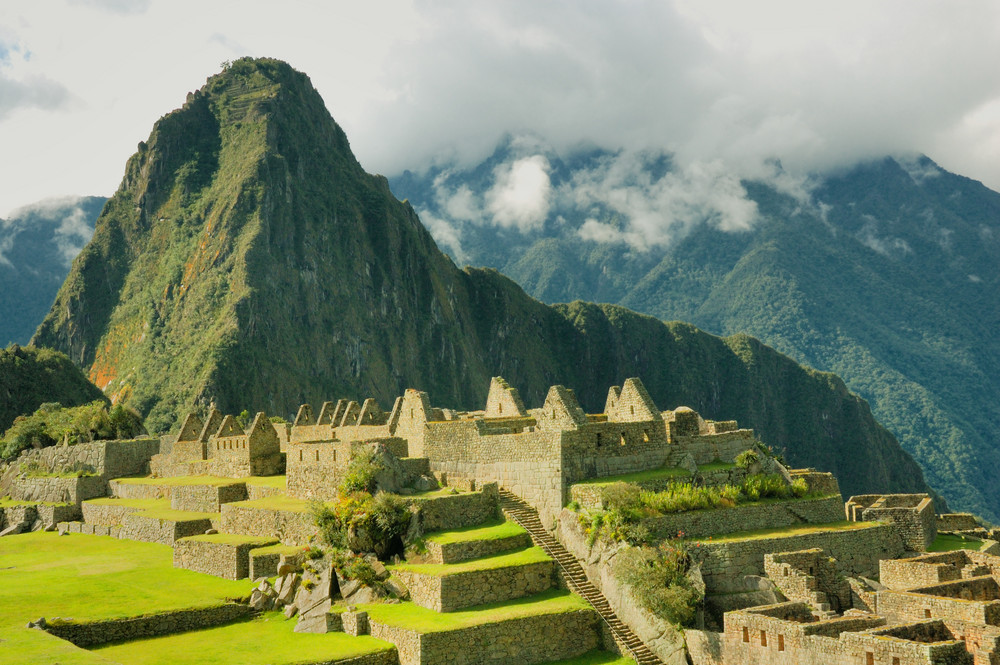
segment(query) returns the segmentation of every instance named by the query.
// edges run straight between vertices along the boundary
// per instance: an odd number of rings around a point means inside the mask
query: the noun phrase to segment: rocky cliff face
[[[32,343],[65,350],[105,392],[141,410],[151,431],[170,429],[187,410],[214,402],[222,411],[260,410],[289,415],[299,404],[344,396],[377,397],[385,406],[407,386],[427,390],[436,405],[481,409],[491,376],[501,374],[521,390],[529,406],[540,404],[549,385],[562,383],[575,389],[587,411],[601,409],[609,386],[640,375],[661,409],[687,404],[710,418],[737,419],[786,452],[791,462],[837,472],[846,491],[925,489],[919,468],[836,377],[807,370],[745,335],[719,339],[684,324],[669,324],[616,307],[576,303],[551,308],[527,296],[518,286],[492,269],[459,269],[440,252],[408,203],[394,199],[384,178],[365,174],[306,76],[277,61],[243,59],[210,80],[179,109],[162,118],[128,164],[123,182],[98,221],[93,240],[82,252]]]

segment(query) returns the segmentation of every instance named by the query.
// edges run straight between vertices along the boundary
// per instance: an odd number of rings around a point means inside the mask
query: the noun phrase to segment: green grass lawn
[[[406,571],[435,576],[445,576],[462,573],[526,565],[550,561],[552,560],[540,547],[531,547],[509,553],[505,553],[457,563],[447,564],[411,564],[405,563],[389,566],[390,571]]]
[[[183,521],[199,519],[220,519],[220,513],[215,513],[172,510],[170,498],[146,499],[132,499],[96,498],[83,502],[95,505],[120,506],[133,509],[139,515],[153,519],[176,521]]]
[[[37,630],[25,629],[25,624],[40,617],[82,620],[97,620],[146,614],[184,608],[214,606],[230,598],[247,597],[254,585],[248,580],[232,581],[172,567],[172,548],[165,545],[78,534],[60,537],[57,533],[35,532],[0,539],[0,662],[24,665],[87,665],[112,662]]]
[[[72,504],[64,502],[34,501],[13,500],[8,497],[0,498],[0,509],[11,507],[42,505],[47,506],[67,506]]]
[[[392,644],[369,636],[353,637],[343,633],[312,634],[292,632],[296,621],[287,619],[278,611],[262,615],[254,620],[196,631],[141,640],[98,648],[93,652],[112,661],[137,665],[192,665],[208,663],[230,663],[244,665],[291,665],[295,663],[327,661],[351,658],[393,648]]]
[[[291,512],[306,513],[310,512],[310,502],[306,500],[291,497],[283,494],[258,499],[236,502],[227,505],[250,508]]]
[[[941,552],[959,550],[963,549],[978,550],[982,547],[983,543],[981,539],[954,534],[939,534],[928,548],[928,552]]]
[[[603,477],[579,482],[575,484],[598,486],[604,486],[619,482],[634,483],[640,483],[644,481],[650,481],[668,478],[676,478],[689,477],[691,474],[684,469],[673,467],[669,468],[661,468],[621,475]]]
[[[281,476],[250,477],[243,479],[248,485],[262,487],[266,487],[284,490],[286,489],[286,476],[280,475]]]
[[[512,537],[526,533],[524,529],[514,522],[498,520],[485,526],[477,525],[453,530],[430,533],[425,536],[425,540],[434,542],[442,545],[460,542],[496,540]]]
[[[182,538],[179,540],[233,545],[250,544],[258,544],[261,548],[273,545],[278,544],[278,538],[262,537],[223,533],[217,533],[215,534],[203,534]]]
[[[705,544],[721,543],[735,541],[787,537],[821,532],[862,530],[881,526],[881,523],[840,521],[831,523],[799,525],[779,528],[752,531],[736,532],[714,536],[709,539],[692,539],[691,543],[696,541]]]
[[[261,556],[262,555],[276,554],[289,556],[301,553],[304,548],[297,546],[290,546],[279,544],[272,545],[256,548],[251,551],[253,555]]]
[[[210,486],[222,486],[240,483],[248,481],[250,479],[237,479],[203,475],[199,476],[186,476],[159,478],[147,477],[128,477],[115,479],[115,481],[125,484],[140,485],[147,485],[168,487],[187,486],[197,486],[201,485]]]
[[[363,605],[359,608],[367,611],[371,620],[425,633],[448,631],[499,621],[529,616],[561,613],[591,609],[587,602],[580,597],[561,590],[551,590],[525,598],[479,606],[456,612],[441,613],[417,606],[412,603]]]
[[[625,657],[605,651],[594,650],[582,655],[574,658],[552,662],[548,665],[635,665],[635,661],[630,658]]]

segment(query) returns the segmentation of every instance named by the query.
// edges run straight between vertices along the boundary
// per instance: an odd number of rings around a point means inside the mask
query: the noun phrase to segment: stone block
[[[225,534],[192,536],[178,539],[174,544],[174,567],[187,569],[233,580],[246,578],[249,574],[249,554],[251,550],[275,544],[276,539],[252,538],[240,538]]]

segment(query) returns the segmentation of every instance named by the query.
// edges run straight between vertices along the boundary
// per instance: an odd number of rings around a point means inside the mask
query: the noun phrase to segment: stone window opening
[[[316,450],[315,453],[315,461],[319,461],[320,454],[319,450]]]
[[[502,404],[498,404],[498,413],[501,414],[502,414]]]
[[[643,438],[644,442],[648,443],[650,440],[649,430],[647,429],[648,430],[643,430]]]
[[[749,643],[750,641],[749,635],[749,631],[748,627],[743,627],[742,630],[742,634],[743,642],[745,643]]]
[[[634,405],[630,405],[630,415],[634,415]]]
[[[601,447],[602,443],[602,437],[601,433],[597,433],[596,436],[596,447]]]
[[[299,460],[300,462],[304,460],[303,459],[304,455],[302,450],[300,450],[299,453]]]
[[[866,652],[866,665],[874,665],[874,653],[872,652]]]
[[[761,630],[760,633],[760,643],[762,647],[766,647],[767,645],[767,635],[765,630]]]
[[[927,618],[931,618],[931,610],[929,609],[924,609],[924,617]]]
[[[778,651],[784,651],[785,649],[784,642],[784,638],[782,634],[778,634]]]
[[[811,566],[809,568],[809,575],[814,575],[814,568],[815,567]]]
[[[893,657],[892,660],[892,665],[900,665],[900,658],[898,657]]]
[[[620,443],[621,447],[626,445],[626,434],[623,430],[623,432],[621,432]]]

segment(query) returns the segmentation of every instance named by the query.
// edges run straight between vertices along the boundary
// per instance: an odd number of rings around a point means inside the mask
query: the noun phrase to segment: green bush
[[[22,451],[31,448],[41,448],[57,444],[64,440],[70,444],[100,440],[133,438],[145,432],[141,418],[137,412],[120,405],[113,406],[109,411],[103,401],[98,400],[85,405],[71,408],[63,408],[57,403],[43,403],[31,416],[18,416],[0,440],[0,457],[6,460],[13,459]]]
[[[630,587],[640,605],[654,614],[680,627],[692,626],[699,606],[703,600],[703,593],[695,587],[687,575],[691,565],[691,558],[684,545],[674,542],[668,542],[655,547],[633,547],[622,550],[615,559],[615,572],[619,579]]]
[[[755,451],[751,449],[748,449],[739,454],[734,460],[736,465],[741,468],[747,469],[760,462],[760,455]]]
[[[338,492],[342,495],[347,495],[358,492],[365,492],[372,493],[375,489],[375,476],[384,469],[374,450],[369,452],[359,452],[351,457],[349,461],[343,477],[338,487]]]

